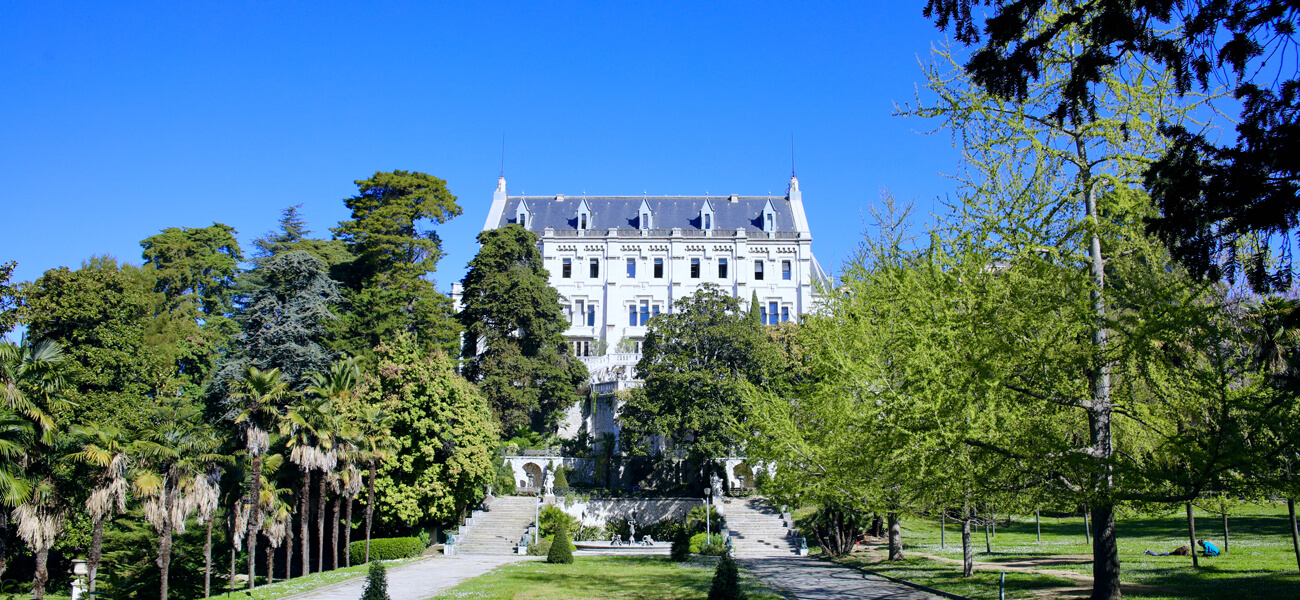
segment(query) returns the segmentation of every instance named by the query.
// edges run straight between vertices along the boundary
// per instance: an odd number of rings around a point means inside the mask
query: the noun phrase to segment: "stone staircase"
[[[520,540],[527,529],[534,521],[537,499],[532,497],[498,497],[492,499],[487,506],[487,510],[475,510],[462,527],[453,545],[455,554],[504,555],[515,554]]]
[[[776,556],[787,556],[799,554],[797,543],[792,530],[793,522],[788,520],[789,515],[783,515],[761,498],[729,499],[723,501],[722,512],[726,520],[733,555],[738,558],[746,558]]]

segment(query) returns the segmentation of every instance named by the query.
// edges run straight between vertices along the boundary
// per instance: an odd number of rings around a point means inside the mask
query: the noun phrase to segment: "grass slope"
[[[433,600],[456,600],[468,598],[496,600],[568,600],[589,599],[612,600],[630,599],[697,600],[707,596],[717,559],[710,557],[695,557],[684,563],[672,563],[666,557],[576,556],[573,564],[551,564],[535,561],[510,564],[462,584],[437,596]],[[782,598],[742,569],[742,587],[751,600],[778,600]]]
[[[365,576],[368,569],[367,565],[363,564],[331,571],[325,571],[274,583],[269,585],[258,585],[249,596],[245,590],[237,590],[232,594],[228,593],[216,594],[220,590],[214,589],[213,600],[273,600],[302,593],[351,579]],[[402,560],[382,561],[389,570],[419,559],[400,559]]]
[[[1190,556],[1151,557],[1144,554],[1147,548],[1160,553],[1188,544],[1185,516],[1180,508],[1161,515],[1121,517],[1117,522],[1122,582],[1133,585],[1124,588],[1125,597],[1153,600],[1239,597],[1264,600],[1300,598],[1300,579],[1288,529],[1285,505],[1272,504],[1242,507],[1229,516],[1230,551],[1218,557],[1200,559],[1200,570],[1193,569]],[[939,522],[915,519],[904,522],[905,550],[951,560],[932,560],[914,556],[901,563],[878,562],[879,552],[858,553],[843,562],[979,600],[998,598],[998,571],[1007,570],[1008,598],[1058,597],[1083,585],[1067,575],[1092,576],[1091,547],[1085,542],[1083,518],[1042,518],[1042,543],[1036,540],[1033,514],[1015,517],[1009,528],[999,516],[1000,527],[992,541],[992,554],[985,551],[984,530],[972,532],[977,562],[990,563],[987,570],[967,579],[960,576],[960,526],[947,524],[945,548],[940,547]],[[1196,510],[1198,537],[1223,545],[1222,517]],[[1025,569],[1044,571],[1050,574],[1027,573]]]

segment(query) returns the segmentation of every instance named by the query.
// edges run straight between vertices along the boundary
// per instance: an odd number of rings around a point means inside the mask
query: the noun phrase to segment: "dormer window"
[[[770,200],[765,205],[762,211],[761,223],[764,231],[769,232],[776,232],[775,219],[775,210]]]
[[[713,219],[714,213],[710,201],[706,199],[700,210],[700,227],[704,230],[711,230],[713,227]]]
[[[578,217],[577,221],[579,230],[587,230],[591,228],[591,219],[589,207],[587,205],[585,199],[578,205]]]
[[[519,212],[518,219],[517,223],[521,226],[527,228],[527,214],[523,212]]]
[[[652,228],[652,211],[647,201],[644,198],[637,211],[639,216],[638,223],[639,228],[643,230],[647,230]]]

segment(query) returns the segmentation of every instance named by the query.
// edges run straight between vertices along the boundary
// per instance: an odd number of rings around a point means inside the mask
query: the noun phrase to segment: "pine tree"
[[[691,534],[689,529],[684,527],[678,530],[673,540],[670,552],[670,557],[673,562],[683,562],[689,559],[690,553],[690,540]]]
[[[730,553],[724,553],[717,566],[707,600],[743,600],[747,598],[740,588],[738,568]]]
[[[387,591],[387,584],[386,569],[380,560],[370,562],[367,580],[361,600],[389,600],[389,595]]]

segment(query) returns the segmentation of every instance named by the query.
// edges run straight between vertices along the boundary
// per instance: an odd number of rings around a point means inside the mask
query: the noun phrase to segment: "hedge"
[[[423,553],[425,546],[419,538],[413,537],[404,537],[400,538],[375,538],[370,541],[370,556],[372,560],[389,560],[418,557]],[[366,546],[366,540],[352,542],[349,549],[352,564],[361,564],[365,562]]]
[[[720,556],[726,552],[725,541],[722,535],[716,533],[711,536],[712,545],[706,544],[706,533],[696,533],[690,537],[689,546],[691,554],[701,554],[707,556]]]

